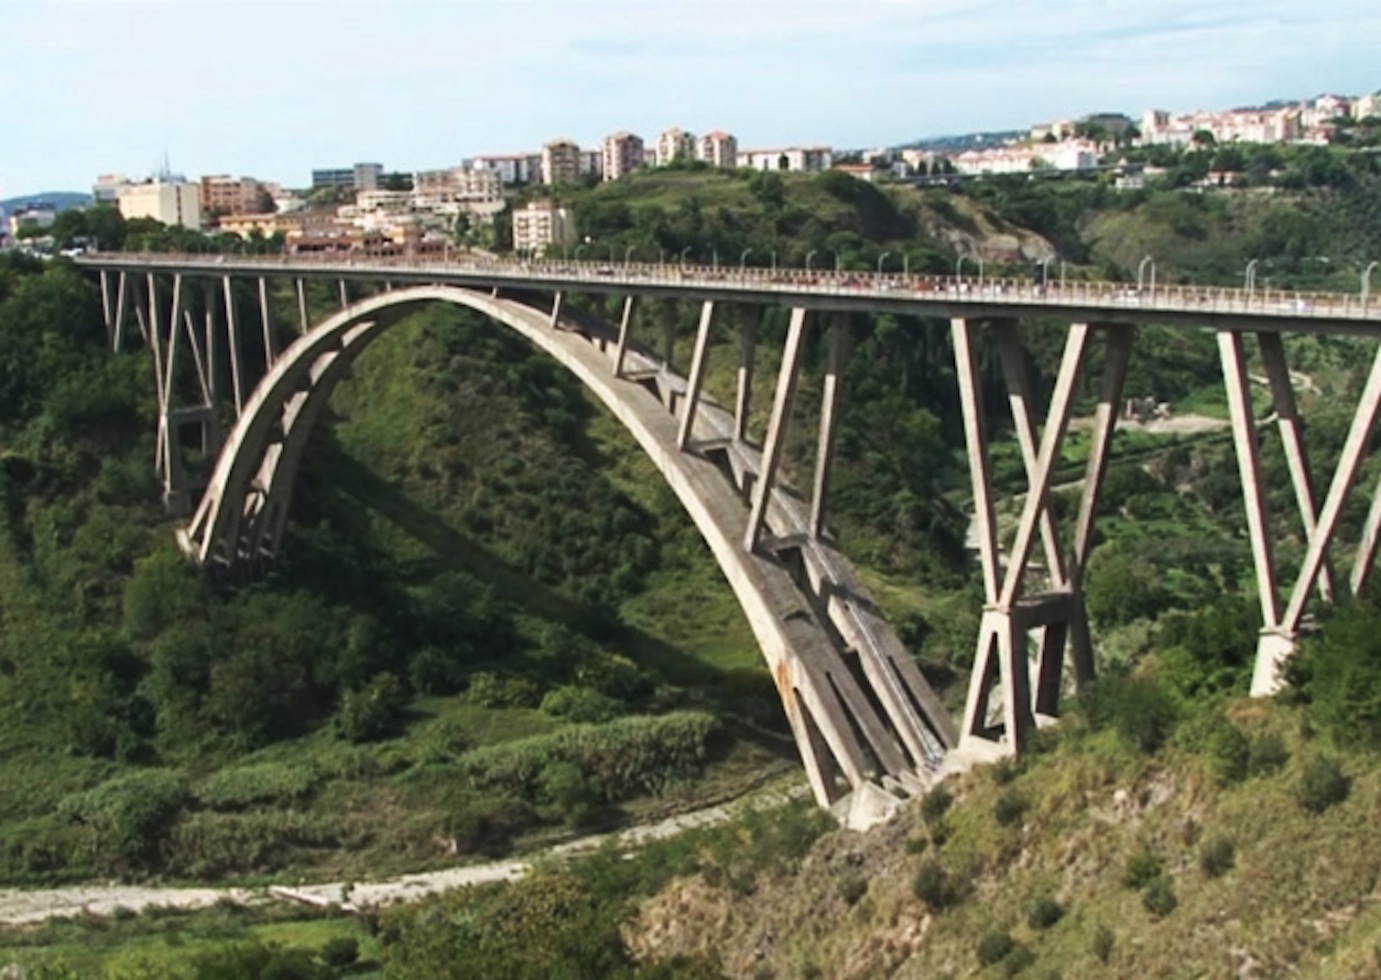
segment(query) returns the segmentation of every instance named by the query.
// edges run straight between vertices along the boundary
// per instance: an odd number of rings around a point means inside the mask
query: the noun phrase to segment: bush
[[[348,967],[356,962],[359,957],[359,945],[357,940],[350,936],[339,936],[328,940],[321,948],[320,956],[323,962],[329,966],[336,968]]]
[[[1123,884],[1128,888],[1141,889],[1162,874],[1164,869],[1162,859],[1143,844],[1140,849],[1129,857],[1123,875]]]
[[[335,718],[336,730],[341,737],[353,743],[358,743],[376,740],[391,734],[402,716],[408,698],[400,681],[392,673],[380,673],[362,690],[345,692]]]
[[[626,707],[621,701],[593,689],[568,685],[549,691],[541,700],[541,709],[544,713],[578,723],[595,724],[606,722],[620,714]]]
[[[1009,977],[1017,976],[1035,963],[1037,957],[1031,950],[1018,943],[1003,962],[1003,973]]]
[[[934,787],[922,798],[920,806],[922,818],[929,824],[934,824],[943,818],[953,804],[953,796],[942,784]]]
[[[980,964],[984,966],[990,966],[1000,962],[1012,952],[1015,946],[1013,939],[1007,931],[998,929],[989,929],[982,934],[976,946],[976,952]]]
[[[913,893],[933,912],[940,912],[957,903],[956,890],[948,875],[938,861],[930,860],[922,864],[913,879],[912,886]]]
[[[1020,821],[1028,809],[1028,803],[1018,792],[1012,789],[1008,789],[1003,792],[995,802],[994,811],[995,820],[1002,826],[1009,826]]]
[[[1049,896],[1041,896],[1033,900],[1028,909],[1027,916],[1027,923],[1032,929],[1041,930],[1050,928],[1060,921],[1064,914],[1064,909],[1057,900]]]
[[[866,895],[869,887],[867,878],[859,874],[851,873],[843,878],[839,886],[840,896],[847,905],[853,906]]]
[[[1346,799],[1350,792],[1350,781],[1333,758],[1325,755],[1316,755],[1306,763],[1295,788],[1296,797],[1302,807],[1310,813],[1319,814]]]
[[[1108,674],[1092,690],[1080,698],[1079,703],[1091,727],[1095,729],[1113,728],[1132,747],[1147,754],[1156,752],[1173,732],[1176,720],[1175,706],[1158,682],[1147,676]]]
[[[1110,959],[1115,946],[1116,938],[1114,931],[1105,924],[1100,924],[1095,928],[1091,942],[1091,949],[1094,955],[1101,963],[1106,964]]]
[[[1283,738],[1278,733],[1270,732],[1258,736],[1251,740],[1248,756],[1247,767],[1250,774],[1254,776],[1268,775],[1282,768],[1289,760],[1290,752]]]
[[[1232,841],[1226,837],[1216,836],[1204,841],[1200,847],[1198,860],[1201,871],[1209,878],[1219,878],[1233,867],[1235,859],[1235,849]]]
[[[301,800],[311,794],[319,782],[319,775],[313,767],[286,763],[263,763],[224,769],[214,774],[195,790],[195,796],[202,805],[216,810],[229,811],[243,809],[256,804],[285,804]]]
[[[466,694],[467,700],[479,706],[489,708],[532,707],[539,702],[539,690],[533,682],[525,678],[503,677],[487,672],[479,672],[472,676]]]
[[[98,838],[120,865],[129,868],[148,869],[159,859],[165,837],[181,813],[187,797],[186,791],[177,775],[167,770],[149,770],[116,778],[89,791],[65,798],[59,805],[59,814],[94,828]]]
[[[1163,875],[1159,875],[1148,882],[1142,892],[1142,903],[1144,908],[1157,918],[1163,918],[1171,913],[1177,907],[1178,901],[1169,878]]]

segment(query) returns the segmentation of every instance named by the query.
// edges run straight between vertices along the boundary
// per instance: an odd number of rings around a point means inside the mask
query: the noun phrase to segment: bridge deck
[[[1027,280],[695,265],[556,261],[516,261],[470,257],[270,256],[113,253],[78,257],[77,264],[96,271],[223,276],[275,276],[451,285],[483,289],[588,292],[727,302],[778,304],[820,310],[847,310],[944,318],[1023,318],[1054,316],[1067,321],[1131,325],[1151,323],[1189,328],[1381,335],[1381,303],[1365,295],[1277,290],[1076,281],[1045,283]]]

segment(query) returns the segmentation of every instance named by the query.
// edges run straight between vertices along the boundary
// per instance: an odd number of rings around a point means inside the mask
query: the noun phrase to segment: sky
[[[1216,109],[1331,93],[1357,95],[1381,89],[1381,1],[1341,0],[1316,5],[1292,0],[693,0],[274,0],[99,0],[0,0],[0,198],[52,190],[88,190],[99,173],[149,177],[167,157],[174,172],[244,174],[294,187],[310,184],[310,169],[373,161],[402,172],[451,166],[475,154],[531,151],[560,135],[590,146],[623,128],[651,138],[670,127],[733,132],[742,148],[804,144],[870,149],[942,134],[1015,128],[1100,111]]]

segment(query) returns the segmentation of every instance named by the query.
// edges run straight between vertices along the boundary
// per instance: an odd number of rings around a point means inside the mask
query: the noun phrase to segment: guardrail
[[[1088,281],[1046,282],[1007,278],[899,274],[888,272],[832,271],[671,263],[626,263],[571,260],[508,260],[468,256],[262,255],[179,253],[93,253],[76,260],[79,265],[110,268],[129,266],[192,270],[224,274],[241,270],[284,274],[296,269],[353,276],[396,273],[480,278],[550,286],[587,283],[610,289],[625,286],[777,293],[787,296],[852,297],[951,303],[1139,311],[1151,313],[1201,313],[1305,319],[1381,321],[1381,303],[1368,296],[1339,293]]]

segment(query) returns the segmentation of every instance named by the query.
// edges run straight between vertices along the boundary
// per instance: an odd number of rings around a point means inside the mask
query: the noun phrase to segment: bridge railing
[[[373,270],[510,279],[519,283],[538,279],[556,285],[582,281],[603,286],[638,285],[780,293],[786,296],[870,297],[938,302],[1116,309],[1186,313],[1244,314],[1299,318],[1381,320],[1381,304],[1361,294],[1077,280],[1057,281],[966,276],[692,264],[613,262],[547,259],[501,259],[465,254],[439,256],[396,256],[341,253],[282,255],[217,255],[154,253],[115,253],[89,256],[81,264],[192,267],[209,271],[252,268],[281,273],[297,268],[357,274]]]

